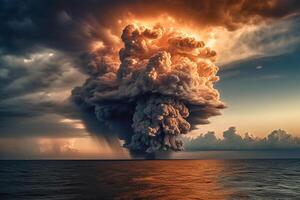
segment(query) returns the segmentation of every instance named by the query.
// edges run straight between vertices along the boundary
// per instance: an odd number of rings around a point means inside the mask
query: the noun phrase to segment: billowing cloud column
[[[125,142],[125,146],[132,150],[151,152],[162,149],[183,150],[182,143],[179,136],[187,133],[198,124],[207,123],[209,117],[219,114],[219,110],[225,106],[219,99],[219,92],[213,88],[214,83],[220,79],[216,75],[218,68],[213,62],[216,57],[216,52],[207,48],[203,42],[179,32],[159,26],[148,28],[142,26],[128,25],[123,31],[121,38],[125,46],[119,51],[119,62],[116,57],[117,53],[110,47],[103,47],[96,54],[89,67],[90,77],[82,87],[78,87],[73,90],[73,97],[79,104],[87,106],[94,110],[100,122],[109,125],[117,119],[132,119],[132,134],[131,140]]]

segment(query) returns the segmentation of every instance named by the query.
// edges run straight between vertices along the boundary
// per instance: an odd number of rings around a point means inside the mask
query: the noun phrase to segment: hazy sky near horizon
[[[180,30],[199,37],[218,53],[217,65],[221,68],[219,72],[220,80],[215,86],[221,94],[221,98],[227,105],[221,115],[210,119],[211,123],[199,126],[199,130],[192,131],[191,136],[195,136],[208,131],[215,131],[220,138],[228,127],[235,126],[242,133],[248,132],[255,136],[264,137],[276,129],[283,129],[294,136],[300,137],[300,44],[300,34],[299,1],[239,1],[233,2],[224,0],[218,1],[150,1],[116,1],[112,3],[108,1],[53,1],[36,1],[0,0],[0,83],[0,158],[27,157],[46,158],[73,158],[108,158],[129,157],[128,152],[120,147],[123,141],[112,141],[110,137],[94,137],[92,129],[87,128],[78,110],[68,102],[72,89],[76,86],[81,86],[87,77],[85,72],[86,58],[92,50],[100,44],[109,45],[119,42],[122,28],[129,23],[143,23],[149,26],[158,23],[172,25]]]

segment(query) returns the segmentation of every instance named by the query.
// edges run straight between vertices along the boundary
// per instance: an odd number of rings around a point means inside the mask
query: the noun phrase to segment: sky
[[[83,113],[71,101],[72,90],[77,86],[81,86],[94,72],[94,52],[105,46],[118,50],[122,44],[120,38],[123,29],[126,25],[134,23],[152,27],[158,23],[165,27],[176,29],[203,41],[217,52],[216,64],[219,68],[218,75],[220,79],[215,85],[226,108],[221,110],[222,115],[211,117],[210,124],[200,125],[187,136],[193,138],[212,130],[218,138],[223,138],[223,132],[230,127],[235,127],[241,135],[247,132],[253,136],[262,138],[268,136],[273,130],[282,129],[294,137],[300,137],[300,128],[297,122],[300,117],[300,57],[300,34],[299,1],[272,0],[268,1],[228,1],[224,0],[214,1],[147,1],[71,1],[36,1],[0,0],[0,89],[0,159],[80,158],[130,158],[130,153],[122,147],[123,141],[98,127],[100,122],[96,120],[88,113]]]

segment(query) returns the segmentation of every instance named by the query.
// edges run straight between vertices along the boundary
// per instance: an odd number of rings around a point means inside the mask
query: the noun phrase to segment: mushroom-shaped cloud
[[[112,128],[118,121],[129,122],[132,129],[131,133],[125,133],[129,136],[123,145],[133,151],[152,152],[171,149],[176,151],[184,148],[179,136],[182,134],[186,134],[198,124],[208,123],[208,118],[219,114],[219,109],[224,108],[224,104],[220,101],[218,92],[213,86],[219,79],[217,75],[218,67],[214,65],[216,52],[206,47],[204,42],[179,32],[159,26],[150,28],[134,25],[128,25],[123,31],[121,38],[125,46],[119,50],[119,54],[111,47],[104,47],[93,53],[92,60],[87,67],[90,76],[82,86],[74,88],[72,94],[73,98],[77,103],[93,110],[99,122]],[[118,129],[124,131],[126,129]]]

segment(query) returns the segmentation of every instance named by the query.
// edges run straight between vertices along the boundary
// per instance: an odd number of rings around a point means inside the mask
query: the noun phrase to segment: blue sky
[[[219,73],[221,79],[216,86],[219,90],[223,99],[227,104],[228,108],[225,108],[223,116],[215,117],[227,124],[222,126],[223,130],[225,125],[230,125],[238,127],[243,132],[249,132],[255,135],[264,136],[268,134],[271,130],[281,128],[289,131],[298,136],[300,135],[300,127],[295,124],[300,116],[300,68],[299,47],[295,51],[275,56],[260,58],[255,58],[230,64],[224,66]],[[226,121],[226,117],[235,118],[232,122]],[[213,123],[209,125],[212,131],[216,124]],[[218,129],[218,132],[221,133],[222,129]]]

